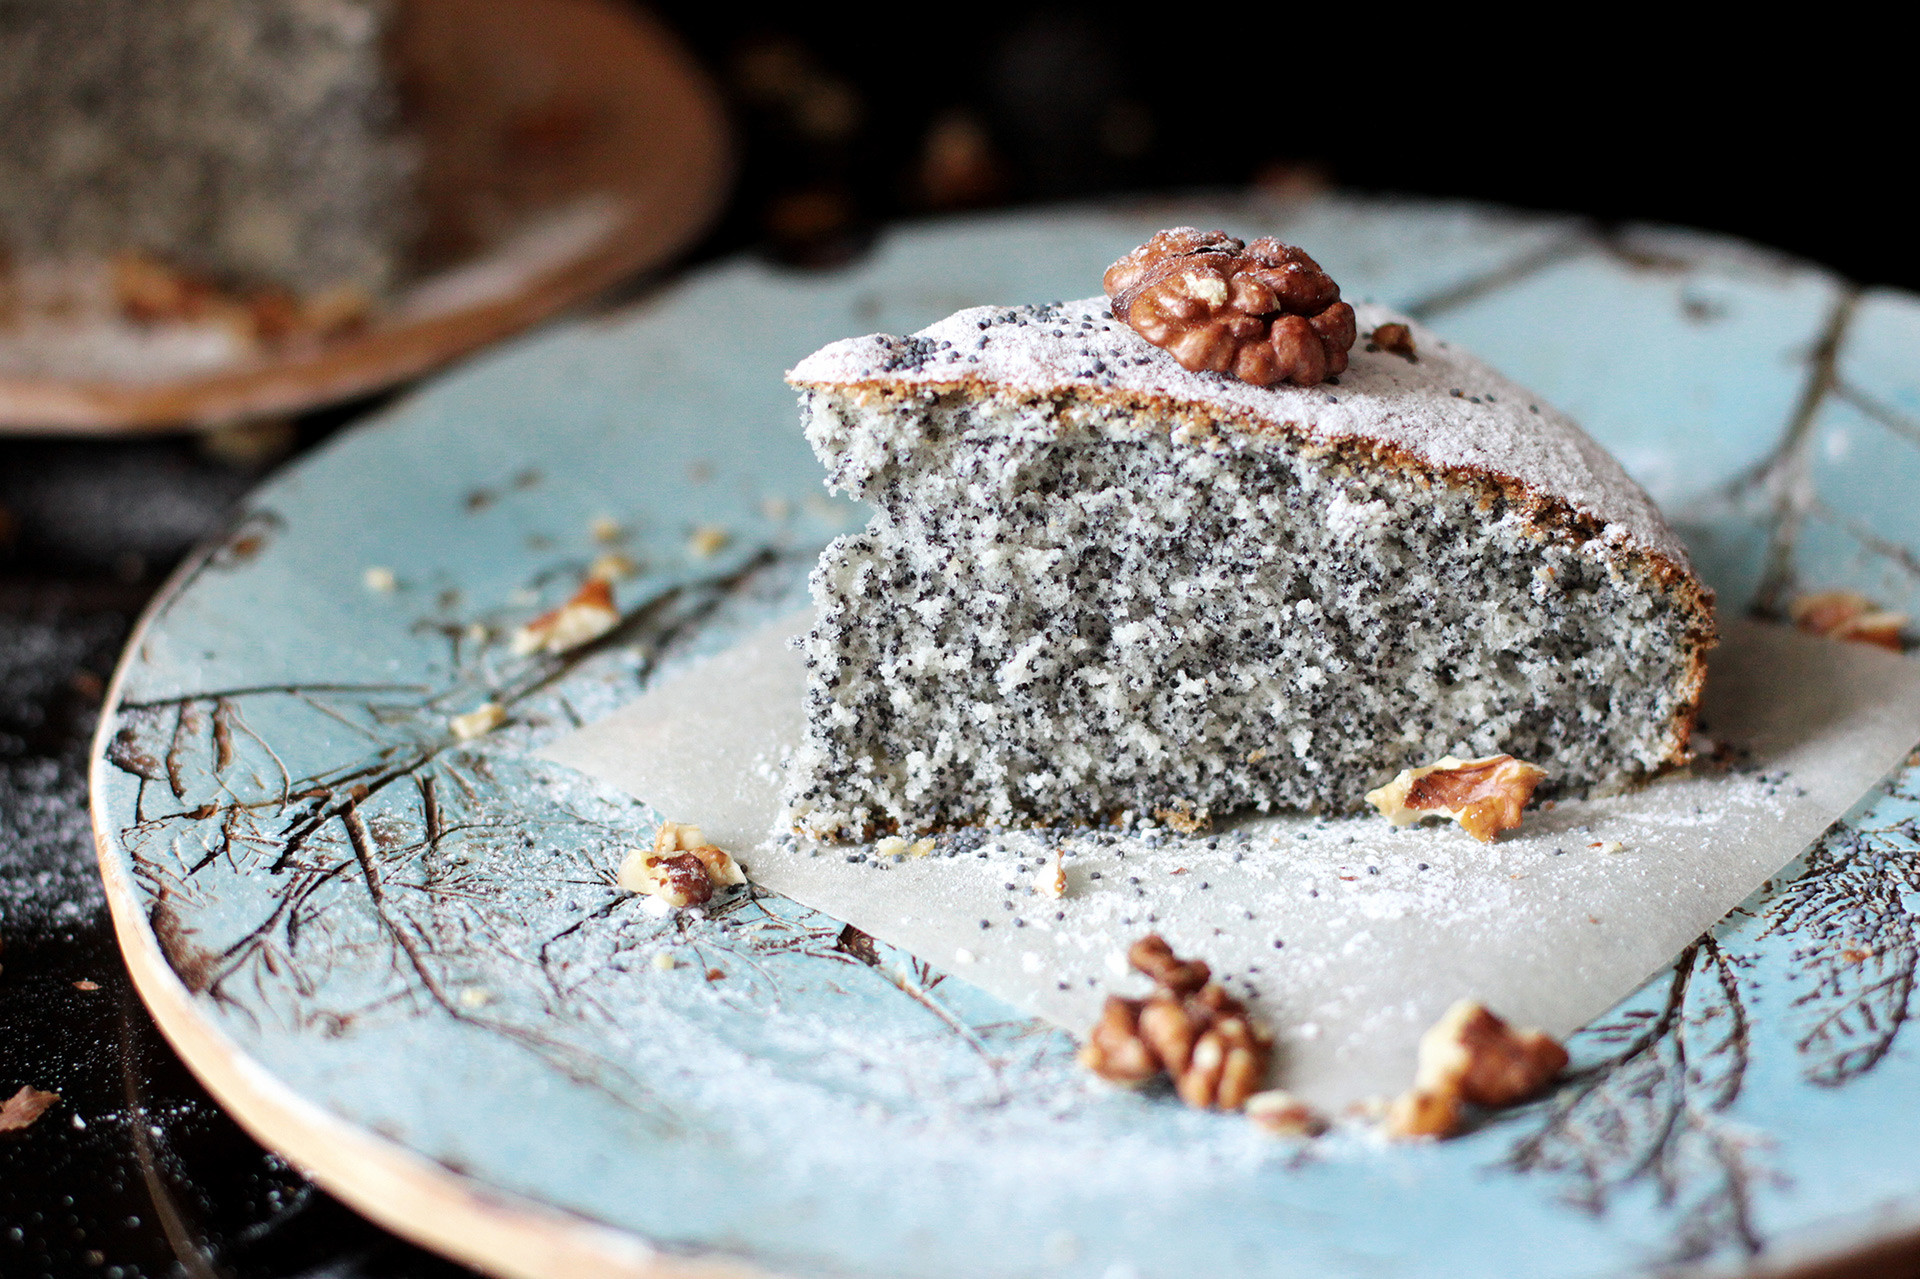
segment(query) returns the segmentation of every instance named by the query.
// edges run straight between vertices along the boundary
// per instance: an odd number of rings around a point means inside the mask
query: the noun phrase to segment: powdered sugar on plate
[[[1144,823],[1125,830],[959,831],[941,835],[919,856],[910,844],[822,845],[768,833],[778,806],[780,753],[798,739],[803,671],[785,639],[807,624],[803,615],[777,623],[540,753],[634,794],[671,819],[694,822],[741,858],[755,882],[812,906],[1076,1033],[1090,1024],[1106,992],[1144,988],[1120,958],[1129,942],[1151,930],[1209,963],[1280,1037],[1277,1082],[1329,1107],[1406,1086],[1419,1032],[1457,998],[1475,997],[1520,1022],[1564,1035],[1606,1010],[1792,858],[1906,755],[1920,714],[1920,666],[1874,649],[1809,639],[1782,629],[1735,622],[1713,661],[1705,723],[1714,737],[1737,748],[1741,764],[1727,772],[1669,778],[1633,795],[1562,803],[1487,846],[1451,826],[1396,829],[1375,818],[1254,817],[1207,835],[1185,836]],[[1036,880],[1062,866],[1068,891],[1055,899]]]

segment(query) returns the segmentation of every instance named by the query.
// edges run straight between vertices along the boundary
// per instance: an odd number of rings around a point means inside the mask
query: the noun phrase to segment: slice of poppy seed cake
[[[787,816],[806,835],[844,839],[966,825],[1009,826],[1284,808],[1343,814],[1404,767],[1507,752],[1548,769],[1547,795],[1617,789],[1684,762],[1713,631],[1711,597],[1649,497],[1571,421],[1473,358],[1415,326],[1355,349],[1345,374],[1316,386],[1255,386],[1218,373],[1191,372],[1121,323],[1102,298],[1041,307],[967,309],[911,337],[871,336],[832,343],[793,369],[809,440],[836,488],[877,508],[869,527],[827,547],[810,581],[818,621],[807,639],[807,734],[788,771]],[[1358,332],[1409,322],[1379,307],[1357,306]]]

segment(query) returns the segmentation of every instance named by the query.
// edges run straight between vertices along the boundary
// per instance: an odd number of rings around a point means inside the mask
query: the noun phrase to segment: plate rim
[[[372,1130],[354,1124],[304,1097],[245,1051],[195,1006],[193,995],[165,955],[136,887],[120,860],[103,786],[109,747],[125,685],[150,630],[220,549],[231,528],[211,537],[172,572],[131,629],[102,698],[100,716],[89,742],[88,816],[113,931],[134,988],[170,1046],[231,1117],[256,1141],[283,1157],[328,1192],[386,1230],[499,1279],[771,1279],[777,1273],[712,1253],[687,1258],[663,1252],[638,1235],[461,1174]],[[394,411],[388,409],[358,429],[385,429]]]
[[[229,526],[211,537],[174,570],[132,627],[101,702],[88,765],[90,819],[114,930],[136,989],[169,1042],[196,1076],[252,1137],[283,1155],[330,1193],[397,1235],[487,1273],[514,1279],[551,1279],[555,1276],[619,1279],[773,1279],[786,1274],[711,1249],[686,1255],[659,1250],[641,1235],[453,1171],[370,1129],[352,1123],[298,1094],[199,1012],[193,996],[168,960],[119,857],[102,785],[111,733],[128,679],[148,633],[233,533]],[[1865,1279],[1873,1265],[1920,1254],[1920,1189],[1770,1237],[1766,1252],[1743,1263],[1696,1262],[1661,1267],[1666,1274],[1771,1276],[1777,1279]],[[912,222],[984,223],[1030,213],[1045,215],[1112,210],[1144,196],[1180,198],[1177,193],[1150,193]],[[390,429],[413,402],[410,396],[354,425],[342,438]],[[1534,211],[1455,200],[1425,199],[1410,202],[1434,209],[1489,209],[1526,215]],[[432,1202],[434,1213],[408,1215],[394,1205]],[[751,258],[737,254],[712,265],[719,269]],[[1854,1232],[1877,1224],[1884,1228],[1867,1239]],[[284,478],[285,467],[263,479],[263,486]],[[1744,246],[1736,236],[1712,237]],[[380,1174],[369,1186],[368,1169]]]

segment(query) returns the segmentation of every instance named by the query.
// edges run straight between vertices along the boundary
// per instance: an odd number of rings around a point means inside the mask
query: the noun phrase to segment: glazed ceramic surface
[[[781,372],[819,344],[854,333],[910,331],[963,306],[1086,296],[1107,264],[1159,227],[1186,222],[1307,245],[1348,294],[1404,307],[1574,414],[1664,503],[1727,610],[1777,609],[1800,590],[1850,585],[1897,609],[1920,606],[1920,299],[1857,289],[1813,267],[1689,232],[1600,234],[1580,223],[1449,206],[1336,200],[1283,206],[1234,197],[975,219],[899,229],[857,268],[816,276],[738,260],[693,275],[622,317],[547,331],[455,373],[270,482],[159,603],[126,659],[94,775],[103,857],[129,955],[164,955],[193,1022],[254,1081],[241,1117],[275,1140],[274,1105],[319,1116],[486,1203],[540,1207],[650,1241],[623,1262],[641,1270],[709,1258],[797,1276],[1612,1275],[1679,1262],[1791,1264],[1920,1227],[1920,1042],[1904,1029],[1918,955],[1920,771],[1897,775],[1724,922],[1570,1044],[1575,1064],[1554,1093],[1441,1145],[1385,1146],[1354,1125],[1307,1145],[1264,1137],[1243,1120],[1088,1084],[1067,1036],[827,917],[766,893],[742,897],[705,917],[658,918],[611,884],[614,867],[660,817],[529,752],[797,604],[817,549],[862,514],[825,497]],[[603,641],[562,657],[512,655],[511,628],[571,595],[591,561],[611,552],[637,569],[615,587],[623,624]],[[336,1184],[396,1229],[436,1239],[402,1204]],[[508,717],[491,735],[461,741],[448,720],[492,700]]]

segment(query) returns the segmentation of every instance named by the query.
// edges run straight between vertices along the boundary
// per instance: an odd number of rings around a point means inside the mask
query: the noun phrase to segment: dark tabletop
[[[1864,281],[1920,286],[1920,255],[1895,216],[1895,167],[1878,163],[1880,119],[1806,42],[1733,67],[1710,41],[1609,42],[1620,33],[1594,32],[1597,57],[1570,62],[1567,48],[1517,59],[1506,41],[1456,26],[1324,29],[1311,20],[1276,32],[1269,10],[1210,10],[1116,24],[1094,8],[983,5],[929,39],[873,18],[795,17],[789,8],[670,4],[664,10],[727,89],[745,143],[740,187],[722,222],[687,264],[742,250],[825,271],[861,255],[877,228],[898,217],[1141,189],[1257,182],[1302,191],[1333,183],[1707,226],[1811,256]],[[217,435],[128,441],[0,440],[0,1095],[28,1083],[62,1099],[26,1131],[0,1135],[0,1275],[420,1277],[467,1274],[366,1224],[250,1140],[201,1090],[156,1031],[125,976],[96,875],[86,808],[86,748],[106,680],[130,626],[168,571],[195,543],[216,533],[259,478],[375,407],[371,401]]]

